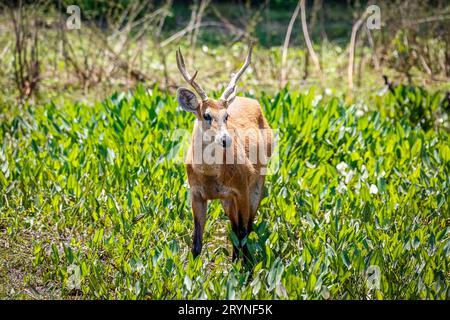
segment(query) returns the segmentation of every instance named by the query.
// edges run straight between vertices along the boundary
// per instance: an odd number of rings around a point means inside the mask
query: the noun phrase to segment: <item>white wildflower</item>
[[[346,192],[347,188],[343,181],[341,181],[338,186],[337,189],[338,192],[342,194]]]
[[[345,184],[348,184],[352,178],[355,174],[356,173],[352,170],[350,170],[347,174],[345,178]]]
[[[312,102],[312,106],[314,107],[318,106],[317,105],[322,99],[323,98],[322,95],[319,95],[315,96]]]
[[[358,181],[356,185],[355,184],[354,189],[357,195],[359,195],[361,187],[361,182],[358,178]]]
[[[344,162],[340,162],[336,167],[336,168],[340,174],[346,175],[346,170],[348,167],[348,165]]]
[[[324,213],[325,222],[328,224],[330,221],[330,213],[332,212],[328,211]]]
[[[378,189],[376,185],[372,184],[371,183],[370,190],[370,194],[376,194],[378,193]]]
[[[362,178],[364,180],[368,178],[369,175],[365,165],[362,165],[361,169],[362,173],[361,179]]]

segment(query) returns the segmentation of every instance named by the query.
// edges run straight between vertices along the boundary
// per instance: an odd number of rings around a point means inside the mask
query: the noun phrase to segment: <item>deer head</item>
[[[232,103],[236,96],[236,92],[237,82],[249,65],[251,60],[252,47],[250,44],[250,48],[244,64],[236,74],[232,74],[231,80],[221,96],[218,100],[210,99],[202,88],[196,83],[195,79],[198,73],[196,70],[192,77],[186,69],[183,57],[179,48],[176,54],[177,64],[178,68],[186,82],[190,84],[200,98],[200,102],[197,98],[196,94],[192,91],[186,88],[180,87],[177,91],[177,97],[179,104],[185,111],[194,113],[201,124],[201,128],[204,132],[209,131],[210,135],[214,136],[214,141],[225,148],[231,146],[231,137],[228,131],[227,123],[229,118],[227,111],[228,106]]]

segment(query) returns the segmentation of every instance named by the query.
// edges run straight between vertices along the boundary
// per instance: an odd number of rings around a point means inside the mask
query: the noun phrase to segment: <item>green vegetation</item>
[[[52,298],[75,299],[173,299],[177,298],[308,299],[450,299],[450,61],[449,2],[444,0],[379,1],[382,29],[369,29],[363,22],[351,43],[352,29],[367,9],[367,1],[306,1],[305,18],[319,69],[306,46],[300,15],[293,21],[289,40],[287,29],[299,0],[185,1],[76,0],[69,3],[81,6],[81,29],[66,28],[68,3],[53,0],[0,3],[0,299],[29,299]],[[193,221],[184,165],[174,154],[185,146],[187,135],[180,141],[172,139],[176,129],[192,129],[194,116],[178,110],[174,90],[184,84],[175,64],[175,49],[181,46],[189,71],[199,70],[197,80],[207,92],[219,92],[242,63],[251,40],[255,42],[252,62],[239,84],[239,92],[257,98],[278,138],[278,156],[272,160],[274,171],[266,178],[266,197],[261,203],[254,230],[247,239],[255,261],[249,268],[231,260],[232,236],[227,218],[218,202],[210,202],[202,255],[195,260],[190,253]],[[381,273],[379,286],[368,277],[376,269]]]
[[[256,263],[250,271],[230,259],[231,246],[227,219],[218,203],[211,202],[205,233],[205,247],[201,256],[193,261],[189,248],[193,224],[184,164],[170,160],[169,153],[179,145],[169,140],[173,129],[192,128],[193,116],[179,111],[174,97],[155,89],[148,91],[140,85],[133,93],[115,94],[101,103],[63,102],[33,105],[2,111],[0,126],[0,298],[99,298],[162,299],[185,298],[338,299],[450,299],[450,134],[442,129],[428,129],[395,112],[397,101],[390,93],[378,96],[374,104],[383,107],[378,111],[361,112],[355,105],[348,105],[340,98],[312,90],[305,94],[286,88],[274,96],[258,93],[265,115],[278,134],[280,166],[267,180],[267,196],[263,201],[256,219],[255,231],[250,234],[248,241]],[[381,278],[379,289],[368,287],[366,272],[370,266],[379,266]]]

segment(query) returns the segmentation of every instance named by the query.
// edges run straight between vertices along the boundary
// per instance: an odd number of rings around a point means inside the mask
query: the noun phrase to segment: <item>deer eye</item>
[[[211,122],[212,118],[211,119],[211,115],[206,113],[206,114],[203,115],[204,120],[209,121],[207,122]]]
[[[229,117],[229,116],[227,113],[224,117],[224,121],[227,122]]]

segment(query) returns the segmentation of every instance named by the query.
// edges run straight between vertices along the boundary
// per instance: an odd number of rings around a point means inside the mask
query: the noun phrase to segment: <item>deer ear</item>
[[[190,112],[191,112],[197,115],[198,114],[198,110],[199,104],[196,96],[195,93],[188,89],[184,88],[178,88],[177,93],[177,97],[179,104],[185,111]]]

